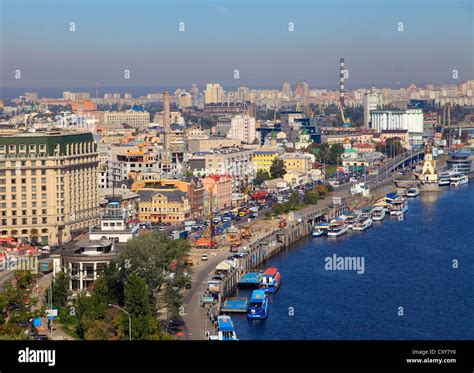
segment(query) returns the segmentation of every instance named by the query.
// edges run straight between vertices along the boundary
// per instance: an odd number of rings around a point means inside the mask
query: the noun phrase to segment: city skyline
[[[209,82],[218,82],[225,86],[241,86],[261,87],[280,86],[286,79],[294,85],[298,79],[304,79],[313,87],[336,87],[338,78],[338,60],[344,56],[349,74],[346,84],[348,88],[359,86],[387,86],[434,83],[458,83],[472,78],[472,4],[465,0],[454,1],[448,8],[440,1],[402,1],[379,4],[373,1],[355,2],[341,1],[312,4],[306,1],[293,2],[290,10],[286,1],[252,3],[209,1],[197,3],[186,1],[176,2],[162,1],[157,4],[144,0],[135,2],[137,18],[130,17],[131,8],[128,1],[95,4],[89,1],[61,3],[53,0],[37,2],[27,0],[19,3],[7,2],[2,3],[2,14],[14,14],[20,11],[22,16],[13,22],[3,21],[1,28],[3,50],[0,83],[3,88],[93,87],[98,80],[102,86],[120,87],[187,86],[195,83],[201,86]],[[16,70],[21,70],[21,79],[14,78]],[[125,70],[129,70],[130,79],[125,79]],[[453,77],[453,70],[457,70],[457,79]]]

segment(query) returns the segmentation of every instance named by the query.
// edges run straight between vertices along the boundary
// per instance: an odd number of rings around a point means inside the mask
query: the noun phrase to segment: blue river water
[[[282,285],[278,292],[270,296],[270,313],[266,321],[248,321],[245,315],[232,315],[238,338],[242,340],[314,339],[318,340],[409,339],[474,339],[474,182],[457,188],[448,188],[440,193],[421,193],[419,197],[409,200],[409,208],[402,222],[389,215],[381,222],[375,222],[373,227],[363,232],[351,232],[336,239],[308,237],[298,242],[291,248],[267,261],[264,267],[278,267],[282,276]],[[355,271],[331,271],[325,269],[325,258],[334,256],[364,257],[364,274],[359,274]],[[251,290],[239,289],[238,296],[250,296]]]

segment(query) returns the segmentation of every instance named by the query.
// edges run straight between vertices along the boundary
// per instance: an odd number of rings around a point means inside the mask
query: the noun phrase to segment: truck
[[[171,232],[171,237],[174,239],[187,239],[188,237],[188,231],[184,230],[179,230],[181,231],[176,230]]]

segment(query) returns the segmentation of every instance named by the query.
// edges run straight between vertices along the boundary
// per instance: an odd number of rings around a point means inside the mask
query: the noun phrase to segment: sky
[[[473,78],[474,52],[473,0],[169,0],[0,0],[0,87],[94,87],[97,80],[101,86],[134,87],[185,86],[217,82],[225,86],[280,86],[286,79],[294,84],[299,79],[306,79],[312,88],[337,87],[339,74],[339,58],[344,56],[349,75],[346,86],[382,86],[433,83],[457,83]],[[453,79],[453,70],[458,70],[458,80]],[[184,33],[179,30],[180,22],[184,23]],[[125,79],[125,69],[130,71],[129,79]],[[70,22],[75,24],[75,31],[70,31]],[[289,31],[291,21],[295,27]]]

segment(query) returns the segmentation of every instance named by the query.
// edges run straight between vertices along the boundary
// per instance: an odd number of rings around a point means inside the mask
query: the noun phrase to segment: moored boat
[[[254,290],[252,294],[251,300],[247,312],[247,319],[266,319],[268,316],[269,306],[267,297],[264,290]]]
[[[338,237],[346,233],[349,229],[348,225],[343,221],[332,221],[328,229],[328,234],[327,232],[328,237]]]
[[[367,214],[366,216],[365,214],[360,217],[360,218],[354,225],[353,230],[358,231],[362,231],[367,229],[372,226],[373,222],[371,216]]]
[[[393,201],[390,211],[390,215],[394,215],[396,216],[401,215],[407,211],[408,209],[408,203],[406,199],[404,198],[397,198],[397,199]]]
[[[385,218],[386,212],[384,207],[382,206],[375,206],[372,212],[372,220],[375,221],[381,221]]]
[[[227,340],[238,340],[235,330],[235,329],[234,325],[230,316],[218,316],[218,337],[217,339],[222,341]]]
[[[411,187],[413,188],[409,188],[407,192],[407,197],[412,198],[417,197],[419,194],[419,189],[416,187]]]
[[[469,182],[469,178],[465,175],[461,174],[453,177],[451,177],[451,181],[450,186],[457,186],[468,183]]]
[[[269,268],[262,274],[262,279],[260,284],[260,288],[266,292],[264,293],[273,293],[277,291],[280,285],[281,280],[281,276],[277,268]]]
[[[329,224],[327,223],[317,223],[313,228],[312,232],[311,233],[312,237],[320,237],[327,234],[329,226]]]

